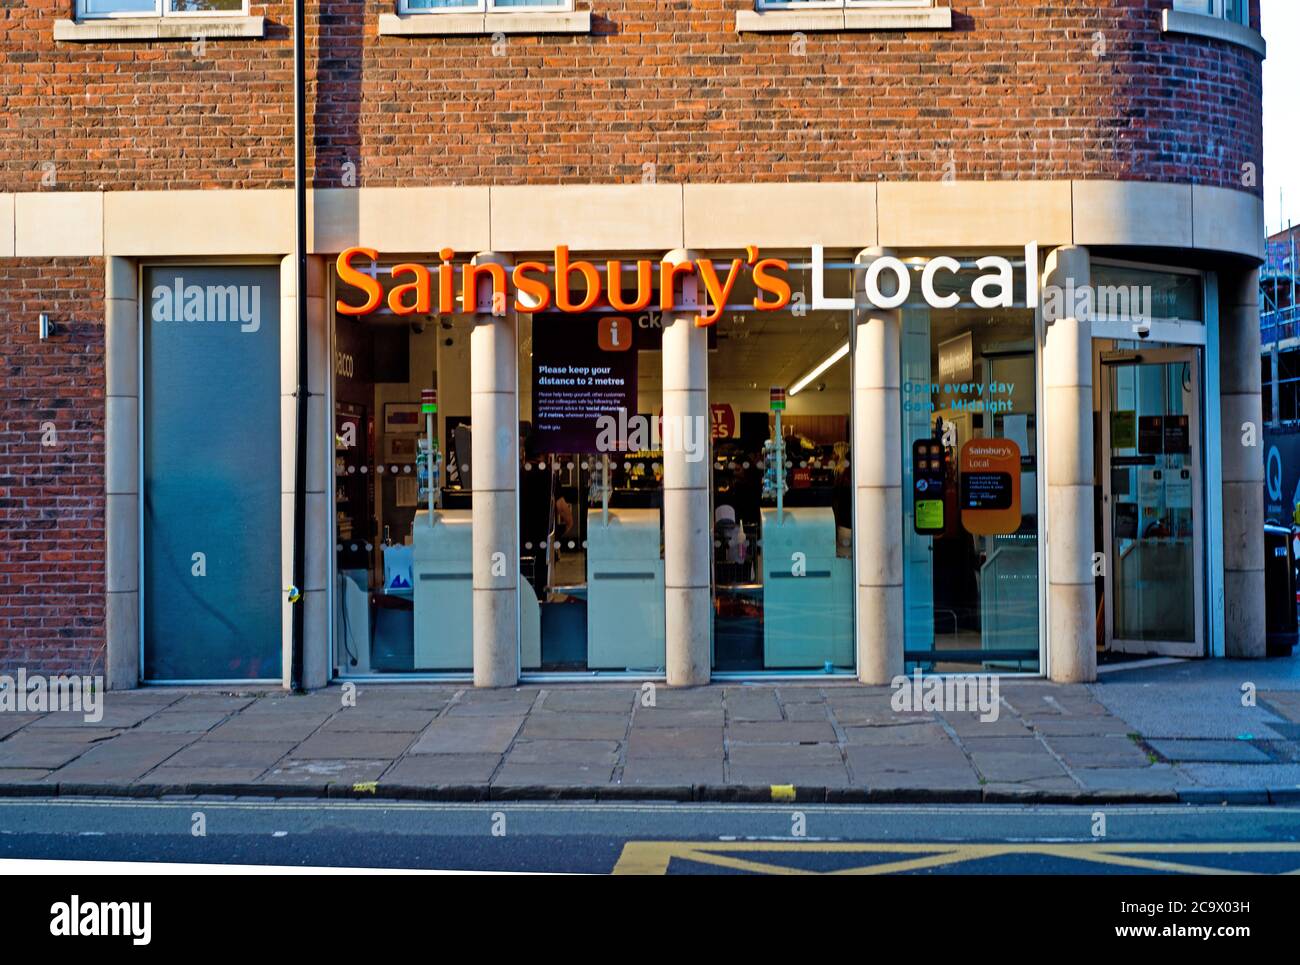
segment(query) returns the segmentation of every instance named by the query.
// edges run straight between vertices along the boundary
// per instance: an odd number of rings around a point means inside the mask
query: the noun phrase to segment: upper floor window
[[[399,0],[399,10],[400,14],[423,13],[511,12],[550,11],[568,12],[573,10],[573,0]]]
[[[240,15],[247,12],[247,0],[77,0],[77,16],[82,19],[116,17],[210,16],[235,14]]]
[[[862,7],[875,8],[920,7],[929,8],[934,6],[934,0],[756,0],[757,10],[789,10],[858,8]]]
[[[1240,24],[1249,25],[1249,9],[1248,0],[1173,0],[1174,9],[1184,12],[1193,13],[1222,18]]]

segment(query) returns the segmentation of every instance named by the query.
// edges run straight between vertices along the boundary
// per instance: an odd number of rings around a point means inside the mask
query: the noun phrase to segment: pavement
[[[107,693],[102,721],[87,723],[77,713],[0,713],[0,797],[226,795],[268,797],[346,797],[473,801],[558,799],[765,802],[1119,803],[1300,804],[1300,657],[1266,661],[1199,661],[1106,673],[1096,685],[1065,685],[1022,679],[1000,681],[999,715],[988,722],[974,712],[895,711],[889,688],[843,683],[719,684],[693,689],[611,682],[480,690],[465,686],[396,683],[334,686],[304,696],[268,691],[156,688]]]

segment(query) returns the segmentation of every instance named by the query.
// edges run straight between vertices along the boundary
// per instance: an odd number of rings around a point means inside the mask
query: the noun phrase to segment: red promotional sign
[[[715,403],[710,405],[711,415],[712,439],[735,438],[737,428],[735,410],[731,405]]]

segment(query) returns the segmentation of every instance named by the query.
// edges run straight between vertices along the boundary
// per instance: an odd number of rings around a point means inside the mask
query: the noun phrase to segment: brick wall
[[[0,263],[0,495],[0,670],[102,672],[104,664],[105,561],[104,556],[104,385],[103,262],[97,259],[25,259]],[[38,340],[37,317],[47,311],[60,327],[50,340]]]
[[[378,14],[396,8],[391,0],[310,5],[309,60],[316,183],[365,185],[681,181],[708,182],[941,178],[947,165],[961,179],[1082,177],[1185,181],[1241,187],[1241,164],[1261,161],[1260,66],[1251,53],[1213,40],[1161,36],[1159,12],[1169,0],[953,0],[955,30],[907,33],[736,34],[734,12],[752,0],[577,0],[593,10],[593,34],[580,36],[378,37]],[[290,184],[292,132],[290,3],[252,3],[269,22],[266,39],[182,43],[54,44],[52,20],[66,16],[72,0],[35,0],[4,8],[0,28],[0,190],[266,187]]]

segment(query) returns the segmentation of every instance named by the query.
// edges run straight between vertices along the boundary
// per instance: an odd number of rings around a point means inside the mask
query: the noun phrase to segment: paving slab
[[[464,693],[446,709],[445,714],[454,717],[484,717],[499,716],[516,717],[528,714],[535,704],[538,695],[534,692],[524,693],[509,691],[491,696],[485,695],[492,692],[469,691]]]
[[[648,786],[670,786],[708,784],[721,785],[724,781],[724,768],[720,755],[716,758],[695,758],[691,759],[647,757],[628,760],[624,766],[622,776],[622,784]]]
[[[838,746],[832,743],[814,744],[770,744],[729,744],[727,749],[728,763],[733,766],[763,767],[772,766],[793,767],[834,766],[842,764],[843,757]]]
[[[242,768],[257,767],[264,769],[273,765],[293,749],[295,743],[286,741],[264,742],[240,742],[216,741],[204,738],[183,748],[165,762],[167,767],[210,768],[223,767]]]
[[[400,756],[412,742],[414,735],[402,732],[344,731],[319,731],[296,747],[290,754],[290,758],[301,760],[318,759],[323,760],[340,759],[385,759],[391,761]]]
[[[132,732],[187,733],[204,733],[214,728],[229,716],[228,712],[200,710],[174,710],[167,708],[151,716],[140,723]]]
[[[54,771],[50,779],[60,783],[71,782],[92,782],[127,783],[141,776],[171,757],[197,737],[192,734],[130,732],[122,734],[110,741],[93,745],[75,760]]]
[[[693,708],[682,708],[660,707],[650,708],[638,706],[633,713],[632,728],[674,727],[721,726],[725,723],[725,714],[721,704],[715,707]]]
[[[933,745],[923,748],[886,746],[850,746],[845,748],[845,756],[855,784],[871,787],[900,788],[924,788],[931,787],[944,789],[974,787],[979,787],[978,775],[968,758],[952,743],[941,750]]]
[[[1037,733],[1049,736],[1126,736],[1132,730],[1127,723],[1109,715],[1091,715],[1084,717],[1071,717],[1058,715],[1026,719],[1026,723]]]
[[[208,740],[239,742],[262,742],[270,740],[286,740],[303,741],[321,726],[330,715],[323,713],[279,713],[252,715],[250,711],[246,711],[213,728],[204,738]]]
[[[12,734],[20,730],[41,717],[42,715],[35,713],[0,712],[0,740],[3,740]]]
[[[805,703],[814,704],[825,704],[827,699],[824,691],[820,686],[800,685],[790,685],[777,688],[776,693],[778,699],[787,712],[792,705]]]
[[[1150,763],[1146,753],[1132,740],[1125,736],[1044,736],[1043,741],[1071,767],[1141,767]]]
[[[63,766],[85,753],[94,744],[85,740],[63,739],[44,739],[30,731],[23,731],[12,736],[0,744],[0,769],[56,768]]]
[[[44,783],[51,771],[47,769],[23,768],[0,768],[0,785],[11,784],[33,784]]]
[[[48,728],[59,729],[73,727],[82,727],[104,729],[123,729],[133,727],[180,698],[178,693],[165,702],[156,700],[129,702],[114,698],[115,692],[105,695],[102,710],[102,717],[98,720],[86,720],[84,711],[61,711],[48,713],[29,725],[27,729],[36,730]]]
[[[233,695],[210,693],[187,693],[174,703],[164,709],[169,712],[221,712],[229,714],[238,712],[248,707],[258,698],[254,695]]]
[[[727,724],[726,735],[729,741],[741,743],[834,743],[837,738],[835,730],[829,722],[811,722],[769,721],[767,722],[732,722]]]
[[[831,715],[829,705],[823,702],[797,702],[793,703],[783,702],[782,706],[786,720],[793,722],[815,722],[828,721]]]
[[[782,709],[776,698],[775,693],[771,691],[758,691],[729,687],[724,690],[724,700],[728,724],[734,721],[783,721]]]
[[[1023,721],[1003,707],[996,719],[984,720],[979,713],[963,712],[945,712],[940,715],[944,722],[961,737],[1029,737],[1033,734]]]
[[[377,781],[387,768],[392,764],[392,760],[307,760],[290,758],[270,769],[255,782],[261,784],[336,784],[348,786]]]
[[[407,753],[416,755],[425,754],[465,754],[488,753],[503,754],[515,738],[524,721],[524,716],[487,716],[463,718],[442,717],[434,721],[421,735]]]
[[[629,761],[636,759],[716,759],[720,769],[724,750],[722,726],[712,727],[669,727],[633,728],[627,740],[627,757]]]
[[[715,686],[687,688],[670,688],[662,683],[655,688],[655,708],[676,710],[718,708],[723,706],[723,688]],[[638,701],[638,708],[645,709]]]
[[[877,725],[849,725],[842,728],[846,744],[876,746],[955,746],[948,732],[939,723],[915,723],[911,724]]]
[[[1190,783],[1190,778],[1170,765],[1155,764],[1142,768],[1079,768],[1071,770],[1074,776],[1084,788],[1096,790],[1121,790],[1144,791],[1169,790]]]
[[[1147,743],[1166,760],[1183,762],[1255,764],[1270,762],[1271,758],[1265,752],[1245,741],[1204,739],[1200,740],[1152,740]]]
[[[595,687],[585,689],[557,690],[547,690],[540,709],[547,711],[559,711],[584,713],[615,713],[630,714],[634,702],[640,693],[639,689]]]
[[[544,710],[536,710],[526,719],[521,736],[528,739],[622,740],[627,732],[630,717],[624,713],[549,712]]]
[[[566,740],[545,739],[541,740],[526,740],[520,737],[514,744],[504,759],[507,767],[513,764],[525,765],[559,763],[585,763],[614,765],[618,760],[620,744],[616,741]]]
[[[267,767],[258,765],[215,767],[169,766],[165,764],[149,772],[134,783],[199,789],[218,787],[228,788],[251,784],[266,771]]]
[[[756,764],[739,765],[733,764],[729,766],[729,783],[744,785],[793,785],[797,787],[829,788],[850,786],[849,774],[843,764],[823,766]]]
[[[394,764],[381,778],[384,783],[418,786],[435,786],[481,784],[487,784],[502,761],[499,754],[423,754],[416,756],[406,756]]]
[[[435,718],[437,711],[425,709],[400,710],[372,713],[359,707],[345,708],[332,716],[323,724],[320,733],[345,731],[354,732],[381,732],[414,734],[423,731]]]
[[[576,763],[540,764],[510,763],[506,762],[492,781],[492,787],[528,786],[549,787],[582,786],[601,786],[609,784],[613,771],[613,764]]]
[[[1021,783],[1054,778],[1068,778],[1067,771],[1053,758],[1046,755],[1038,756],[1011,754],[979,753],[971,755],[972,762],[981,778],[990,783]]]

